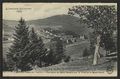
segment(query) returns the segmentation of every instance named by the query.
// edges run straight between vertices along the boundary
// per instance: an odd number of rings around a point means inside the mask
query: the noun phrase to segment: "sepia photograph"
[[[22,76],[35,76],[39,77],[48,76],[68,76],[73,77],[71,76],[86,77],[117,77],[117,40],[117,3],[3,3],[2,18],[2,23],[3,27],[2,31],[3,63],[3,77],[8,77],[13,76],[11,77]]]

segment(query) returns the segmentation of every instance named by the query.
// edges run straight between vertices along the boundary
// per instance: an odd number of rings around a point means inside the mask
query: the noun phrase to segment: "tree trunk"
[[[96,65],[98,61],[98,57],[101,55],[99,55],[99,51],[100,45],[99,46],[100,40],[100,35],[98,35],[97,38],[97,42],[95,46],[95,51],[93,61],[93,65]]]

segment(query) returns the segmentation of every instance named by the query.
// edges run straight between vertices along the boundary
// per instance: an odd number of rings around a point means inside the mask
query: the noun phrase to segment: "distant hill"
[[[18,23],[18,21],[12,20],[3,20],[3,32],[5,35],[9,35],[13,33],[14,32],[14,28]]]
[[[33,24],[35,26],[44,28],[49,27],[53,28],[54,29],[58,28],[60,30],[66,30],[73,31],[80,34],[86,34],[90,31],[92,30],[90,29],[88,29],[86,25],[81,22],[78,22],[79,18],[73,16],[65,15],[58,15],[50,17],[43,19],[33,20],[28,22],[28,24]]]
[[[54,15],[56,16],[52,16],[44,19],[40,19],[28,21],[27,22],[28,25],[33,27],[38,30],[42,28],[44,28],[49,27],[53,29],[62,30],[66,31],[67,30],[75,32],[79,34],[88,34],[91,30],[92,29],[88,29],[86,25],[81,22],[78,22],[79,18],[73,16],[65,15]],[[10,34],[14,32],[13,28],[18,24],[18,21],[10,20],[3,20],[3,25],[4,33],[6,33]]]

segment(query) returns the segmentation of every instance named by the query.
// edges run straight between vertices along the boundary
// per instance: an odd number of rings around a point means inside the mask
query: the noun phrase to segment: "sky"
[[[3,3],[3,19],[8,20],[18,20],[22,17],[27,20],[30,20],[41,19],[56,15],[67,14],[68,10],[68,8],[70,8],[75,5],[118,5],[115,3],[103,3],[105,4],[101,3]]]

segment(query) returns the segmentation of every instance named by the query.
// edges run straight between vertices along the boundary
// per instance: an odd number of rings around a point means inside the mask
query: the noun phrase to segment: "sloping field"
[[[48,67],[36,68],[29,72],[52,72],[63,71],[61,72],[68,71],[106,71],[109,66],[112,65],[116,71],[117,69],[117,63],[115,62],[110,62],[105,60],[105,58],[101,58],[98,63],[98,64],[94,66],[93,64],[92,66],[92,58],[88,58],[90,59],[80,59],[71,61],[67,63],[62,63],[55,65],[50,66]]]
[[[59,64],[53,65],[48,67],[36,68],[29,72],[49,72],[53,71],[51,72],[58,71],[87,71],[91,70],[89,71],[102,70],[106,70],[108,66],[112,65],[115,66],[116,69],[117,64],[114,64],[117,62],[111,62],[107,61],[105,57],[100,58],[98,61],[98,65],[93,66],[92,64],[93,60],[93,57],[91,56],[87,58],[83,58],[82,56],[82,52],[84,48],[89,46],[89,43],[86,41],[82,41],[82,42],[71,45],[66,47],[66,51],[65,53],[70,56],[71,56],[71,60],[70,61],[66,63],[64,62]]]
[[[84,49],[89,47],[89,45],[88,41],[80,41],[82,42],[77,42],[73,44],[67,45],[66,48],[65,54],[71,57],[72,59],[76,59],[77,58],[78,59],[82,57],[83,53],[83,51]]]

